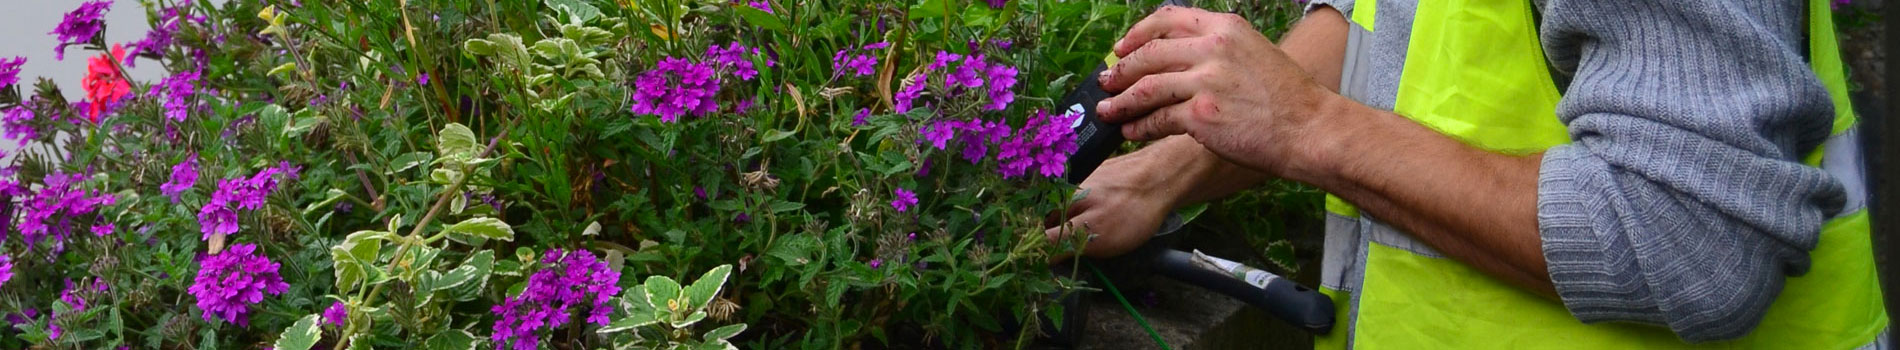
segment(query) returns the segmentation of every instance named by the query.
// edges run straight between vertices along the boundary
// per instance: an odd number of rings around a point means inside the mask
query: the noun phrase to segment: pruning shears
[[[1318,334],[1329,333],[1335,322],[1334,304],[1329,297],[1291,280],[1258,268],[1208,255],[1198,251],[1188,252],[1172,248],[1173,239],[1163,239],[1185,225],[1178,214],[1170,214],[1147,244],[1128,254],[1112,259],[1139,265],[1151,266],[1154,273],[1225,295],[1262,309],[1271,315],[1310,332]],[[1120,132],[1120,125],[1103,122],[1095,110],[1096,103],[1113,95],[1101,89],[1097,76],[1112,66],[1115,58],[1111,53],[1075,90],[1066,95],[1057,106],[1066,106],[1068,112],[1082,114],[1072,125],[1079,146],[1078,151],[1069,158],[1067,181],[1078,185],[1091,174],[1125,141]],[[1192,6],[1184,0],[1167,0],[1162,6]]]

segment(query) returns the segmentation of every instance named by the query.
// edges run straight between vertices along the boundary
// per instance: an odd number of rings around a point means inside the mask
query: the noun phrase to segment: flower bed
[[[800,347],[986,347],[1031,342],[1045,323],[1062,321],[1057,297],[1080,286],[1052,270],[1046,260],[1076,244],[1045,240],[1046,220],[1078,193],[1060,180],[1073,140],[1070,115],[1045,111],[1102,56],[1108,42],[1138,15],[1125,3],[1043,1],[517,1],[456,0],[155,2],[146,10],[154,29],[138,42],[102,37],[102,12],[139,10],[135,4],[102,0],[79,5],[54,31],[61,59],[89,59],[81,100],[47,80],[19,81],[21,59],[0,59],[0,101],[6,140],[22,146],[0,172],[7,231],[0,260],[0,305],[12,325],[0,348],[344,348],[357,346],[502,349]],[[162,65],[170,74],[159,81],[130,81],[120,72],[134,65]]]

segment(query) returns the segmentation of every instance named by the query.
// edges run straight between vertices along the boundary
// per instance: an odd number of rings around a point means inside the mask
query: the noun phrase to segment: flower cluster
[[[1006,178],[1021,176],[1033,169],[1039,174],[1046,177],[1056,177],[1064,174],[1068,157],[1079,149],[1071,125],[1081,115],[1074,112],[1052,115],[1043,110],[1039,110],[1013,137],[999,145],[1000,150],[997,158],[1001,163],[999,171]]]
[[[115,196],[98,191],[90,191],[78,187],[85,178],[79,174],[66,174],[55,172],[46,176],[43,181],[43,186],[23,203],[22,221],[19,226],[22,239],[30,249],[36,244],[46,239],[49,235],[53,238],[55,251],[63,251],[64,241],[71,233],[75,218],[90,214],[102,206],[113,204],[116,200]]]
[[[634,80],[630,111],[637,115],[658,115],[663,122],[674,122],[683,115],[704,116],[715,112],[720,108],[715,98],[720,91],[722,82],[721,72],[726,72],[745,81],[753,79],[757,74],[756,66],[745,55],[758,55],[760,50],[734,42],[725,46],[713,45],[708,48],[703,62],[695,62],[682,58],[666,57],[656,64],[655,68],[642,73]],[[772,66],[776,62],[767,61],[767,66]]]
[[[923,141],[940,150],[946,149],[953,138],[963,146],[961,154],[963,158],[973,164],[980,162],[984,157],[988,156],[989,145],[1000,142],[1011,132],[1010,127],[998,120],[969,119],[971,120],[939,120],[923,127],[920,131],[923,137]]]
[[[91,58],[88,67],[88,74],[82,78],[81,83],[87,98],[85,112],[91,122],[98,123],[101,115],[119,103],[121,99],[130,94],[131,88],[130,84],[117,67],[117,61],[125,56],[125,51],[121,45],[114,45],[110,52]]]
[[[180,200],[180,194],[195,185],[199,176],[197,169],[197,158],[194,156],[183,161],[173,166],[171,176],[167,183],[161,185],[161,194],[171,197],[173,203],[178,203]]]
[[[165,117],[175,122],[183,122],[191,108],[189,98],[197,93],[197,85],[201,77],[201,71],[191,71],[179,72],[150,87],[145,96],[161,98]]]
[[[938,52],[931,64],[927,65],[921,75],[908,79],[898,93],[893,97],[896,112],[905,113],[915,106],[915,100],[921,96],[930,81],[930,73],[949,70],[942,74],[943,87],[951,98],[968,93],[980,93],[984,100],[983,109],[989,111],[1003,111],[1014,101],[1015,95],[1013,89],[1017,83],[1018,69],[1001,63],[990,63],[981,54],[963,55],[947,52]]]
[[[846,49],[837,51],[834,55],[833,60],[834,77],[844,75],[848,73],[854,76],[861,77],[876,74],[876,68],[878,60],[871,52],[888,48],[891,45],[887,42],[877,42],[855,50]],[[852,51],[856,51],[855,55]]]
[[[285,292],[289,286],[279,274],[279,264],[258,253],[255,245],[247,243],[234,244],[222,252],[203,258],[200,263],[200,269],[188,291],[196,300],[196,305],[203,310],[202,319],[212,322],[214,315],[219,321],[248,325],[249,306],[262,301],[266,295],[276,295]]]
[[[620,274],[610,268],[588,251],[580,250],[569,252],[555,247],[546,252],[540,262],[547,267],[531,275],[521,295],[506,298],[503,303],[492,307],[491,311],[500,317],[493,326],[491,339],[499,350],[511,348],[520,350],[535,349],[539,346],[539,332],[561,327],[571,319],[573,309],[585,305],[590,308],[585,322],[601,325],[608,325],[608,315],[612,310],[608,302],[622,290],[617,284]]]
[[[21,67],[27,59],[17,56],[11,59],[0,58],[0,89],[5,89],[18,83],[18,75]]]
[[[113,0],[100,0],[98,1],[89,1],[81,5],[76,9],[66,14],[62,20],[51,34],[56,35],[60,43],[55,48],[56,60],[63,60],[65,49],[69,45],[85,43],[90,40],[102,30],[104,25],[103,18],[104,13],[109,10],[112,4]]]
[[[287,180],[296,180],[299,169],[285,162],[276,167],[266,168],[247,178],[238,178],[219,180],[217,189],[210,200],[200,210],[198,216],[201,227],[202,239],[209,240],[213,234],[231,234],[238,231],[237,210],[254,210],[262,207],[270,193],[277,188],[280,175]],[[195,176],[195,170],[190,172]],[[175,167],[174,174],[178,175]]]

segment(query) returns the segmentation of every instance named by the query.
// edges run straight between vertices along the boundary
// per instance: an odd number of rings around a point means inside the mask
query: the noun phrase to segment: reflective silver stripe
[[[1370,85],[1370,75],[1365,72],[1368,68],[1370,57],[1362,53],[1370,43],[1371,32],[1357,23],[1349,21],[1349,29],[1343,58],[1339,94],[1355,101],[1366,101],[1364,94],[1368,93]]]
[[[1424,243],[1413,238],[1409,234],[1392,227],[1362,213],[1360,220],[1361,230],[1366,232],[1366,236],[1372,242],[1407,251],[1411,253],[1433,258],[1445,258],[1446,256]]]
[[[1326,221],[1321,268],[1321,285],[1325,288],[1342,291],[1356,291],[1359,286],[1348,279],[1354,269],[1363,270],[1363,266],[1359,260],[1360,237],[1357,218],[1328,213],[1326,217]]]
[[[1866,167],[1859,140],[1859,125],[1857,124],[1840,133],[1832,136],[1823,144],[1823,157],[1821,167],[1843,184],[1846,194],[1846,203],[1843,209],[1838,215],[1847,215],[1855,213],[1865,208],[1871,194],[1866,181]]]

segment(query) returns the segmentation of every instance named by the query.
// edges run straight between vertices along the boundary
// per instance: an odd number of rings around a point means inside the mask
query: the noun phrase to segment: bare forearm
[[[1472,147],[1390,112],[1376,110],[1341,98],[1328,109],[1334,147],[1317,158],[1320,173],[1301,176],[1301,180],[1318,186],[1355,204],[1364,212],[1377,217],[1450,256],[1507,281],[1551,297],[1555,296],[1542,252],[1537,223],[1537,183],[1540,155],[1517,156],[1493,153]]]

